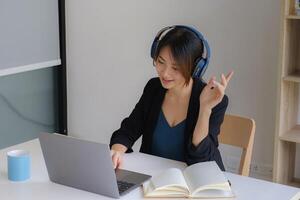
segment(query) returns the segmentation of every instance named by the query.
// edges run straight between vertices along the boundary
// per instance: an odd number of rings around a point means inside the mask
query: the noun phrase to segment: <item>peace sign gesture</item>
[[[222,72],[221,77],[221,82],[217,82],[215,76],[211,77],[207,84],[202,91],[199,99],[201,108],[210,109],[211,109],[221,102],[223,97],[225,93],[225,90],[230,80],[233,75],[233,71],[230,72],[230,73],[226,75],[226,78]]]

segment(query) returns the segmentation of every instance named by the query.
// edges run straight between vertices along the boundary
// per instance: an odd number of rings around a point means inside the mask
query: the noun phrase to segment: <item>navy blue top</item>
[[[184,138],[185,120],[174,126],[175,127],[170,127],[168,123],[162,110],[161,109],[158,119],[153,135],[152,148],[152,154],[158,156],[171,159],[180,161],[184,161]]]

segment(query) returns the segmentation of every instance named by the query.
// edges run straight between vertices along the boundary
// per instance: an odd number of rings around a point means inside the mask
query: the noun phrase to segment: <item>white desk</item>
[[[107,197],[84,191],[61,185],[50,182],[48,176],[42,153],[40,147],[39,141],[36,139],[31,141],[0,150],[0,199],[7,200],[24,199],[29,200],[54,200],[58,199],[67,200],[88,200],[111,199]],[[283,185],[247,177],[245,177],[226,172],[225,174],[232,183],[232,187],[236,195],[236,199],[241,200],[287,200],[294,196],[300,189]],[[184,168],[185,164],[179,162],[140,153],[125,154],[124,168],[126,169],[153,175],[161,172],[161,171],[171,167]],[[32,170],[31,179],[24,182],[12,182],[7,179],[7,165],[6,152],[12,149],[22,149],[29,150],[31,155]],[[141,188],[133,191],[121,198],[123,199],[143,199],[143,194]]]

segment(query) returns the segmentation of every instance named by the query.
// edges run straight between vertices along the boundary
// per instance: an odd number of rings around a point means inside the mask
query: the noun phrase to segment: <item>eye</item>
[[[158,63],[163,64],[165,63],[161,60],[159,59],[158,59]]]
[[[173,70],[176,71],[179,69],[176,67],[172,67]]]

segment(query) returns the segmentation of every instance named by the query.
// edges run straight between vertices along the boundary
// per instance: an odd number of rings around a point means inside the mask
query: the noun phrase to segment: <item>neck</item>
[[[170,96],[176,98],[182,98],[190,95],[192,88],[193,83],[193,79],[191,78],[188,85],[187,86],[184,82],[182,85],[178,85],[178,86],[168,90],[167,92],[169,95]]]

